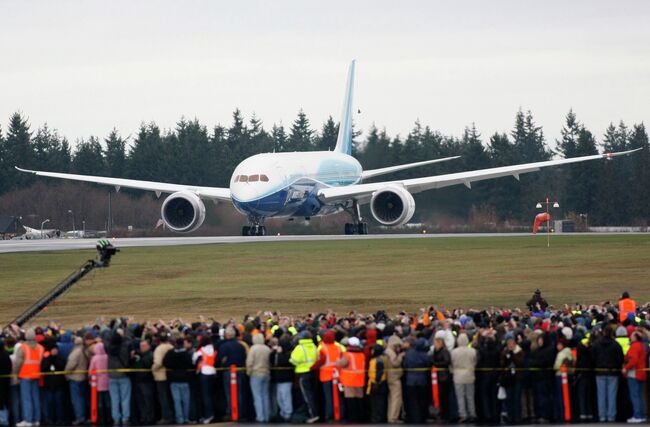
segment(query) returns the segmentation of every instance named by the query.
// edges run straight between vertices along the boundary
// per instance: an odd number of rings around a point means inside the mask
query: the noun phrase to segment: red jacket
[[[634,369],[636,370],[636,379],[640,381],[645,381],[647,375],[645,370],[647,366],[647,352],[644,344],[640,341],[634,341],[631,345],[626,356],[625,361],[625,369],[629,370]]]

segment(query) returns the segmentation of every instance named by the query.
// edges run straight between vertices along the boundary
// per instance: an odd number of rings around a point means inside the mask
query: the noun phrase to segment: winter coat
[[[387,356],[389,368],[387,372],[387,381],[392,384],[400,381],[403,375],[403,371],[401,368],[405,353],[401,351],[402,340],[396,335],[392,335],[388,340],[388,345],[385,351],[385,355]]]
[[[428,354],[429,347],[427,341],[420,337],[416,342],[415,347],[408,350],[404,358],[403,366],[406,371],[405,376],[406,382],[406,386],[423,386],[430,385],[430,374],[429,370],[431,366],[431,360]]]
[[[94,354],[90,361],[89,368],[89,372],[96,371],[97,381],[97,390],[100,392],[104,392],[109,390],[109,375],[106,371],[108,368],[108,357],[106,353],[104,343],[98,343],[94,345]]]
[[[647,350],[645,345],[640,341],[634,341],[631,345],[625,358],[625,367],[628,371],[628,379],[632,373],[637,381],[645,381],[647,374],[645,370],[647,366]]]
[[[149,351],[141,355],[139,352],[131,359],[131,367],[137,371],[133,373],[133,381],[142,383],[147,382],[153,381],[153,376],[151,370],[153,363],[153,351]]]
[[[451,364],[451,355],[449,351],[443,346],[440,350],[434,348],[432,359],[433,364],[438,370],[437,374],[439,382],[444,382],[448,381],[452,379],[450,368]]]
[[[109,372],[110,379],[127,378],[128,374],[124,372],[114,372],[117,370],[128,369],[130,364],[129,349],[129,342],[118,334],[115,333],[111,339],[108,348],[108,369],[112,372]]]
[[[473,384],[475,380],[475,369],[477,361],[477,353],[475,349],[468,346],[469,341],[467,335],[463,333],[458,338],[458,346],[451,351],[451,359],[453,371],[453,381],[457,384]]]
[[[73,381],[85,381],[87,378],[85,371],[87,371],[89,363],[89,359],[82,338],[80,337],[75,337],[74,342],[74,347],[70,353],[64,370],[69,372],[74,371],[79,371],[79,372],[65,375],[67,379]]]
[[[531,376],[534,381],[539,381],[552,379],[553,375],[553,370],[552,370],[556,356],[556,350],[548,337],[544,337],[544,346],[531,351],[528,358],[529,366],[531,369]]]
[[[290,343],[287,341],[281,341],[280,344],[282,351],[273,350],[270,354],[270,365],[274,368],[280,368],[271,370],[271,379],[273,383],[282,383],[293,382],[294,374],[294,366],[289,362],[291,352]]]
[[[168,351],[163,360],[164,367],[167,368],[167,380],[171,383],[187,383],[191,381],[194,367],[191,354],[185,348],[180,348]]]
[[[53,373],[58,372],[63,372],[66,367],[66,361],[60,354],[53,355],[49,352],[45,352],[47,356],[42,359],[41,364],[41,372],[44,373],[43,377],[43,384],[45,389],[52,390],[63,389],[66,385],[66,376]]]
[[[592,347],[592,353],[594,362],[594,366],[597,370],[596,375],[618,376],[622,367],[623,367],[624,359],[623,351],[620,345],[612,338],[608,336],[604,336],[595,341]]]
[[[257,334],[252,337],[253,344],[249,350],[246,360],[246,372],[248,376],[267,377],[270,375],[270,358],[271,350],[268,346],[264,344],[264,338],[262,334]]]
[[[66,331],[65,333],[61,335],[57,346],[59,350],[59,354],[67,361],[73,349],[75,344],[74,342],[72,333],[70,331]]]
[[[7,376],[12,373],[12,362],[10,356],[3,347],[0,347],[0,410],[8,407],[10,395],[11,379]]]
[[[568,368],[572,368],[573,360],[573,355],[570,348],[566,347],[561,351],[557,353],[553,367],[556,376],[561,376],[562,374],[561,369],[564,364]]]
[[[244,367],[246,362],[246,347],[236,339],[232,338],[221,342],[218,351],[220,364],[225,367],[235,364],[238,367]]]
[[[504,369],[500,381],[503,386],[512,386],[517,381],[522,381],[524,377],[524,373],[522,369],[524,366],[524,358],[525,356],[523,350],[517,345],[514,350],[510,350],[506,347],[503,352],[501,358],[501,367]]]
[[[169,343],[165,342],[158,345],[155,349],[153,353],[153,361],[152,370],[153,376],[155,381],[167,381],[167,376],[166,371],[163,365],[163,360],[165,356],[169,351],[173,349],[173,345]]]

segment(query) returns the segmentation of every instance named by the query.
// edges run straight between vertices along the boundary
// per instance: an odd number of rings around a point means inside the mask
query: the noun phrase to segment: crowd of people
[[[431,306],[414,315],[403,312],[390,316],[382,310],[370,315],[351,312],[341,316],[331,310],[295,318],[271,311],[221,323],[214,320],[144,322],[121,318],[70,331],[54,323],[24,330],[14,325],[3,332],[0,348],[0,425],[33,426],[89,423],[92,384],[96,389],[97,425],[208,424],[235,418],[246,421],[308,423],[332,421],[339,417],[342,421],[382,423],[467,422],[500,423],[563,422],[570,411],[572,422],[645,422],[650,393],[646,386],[650,333],[650,306],[638,307],[626,292],[617,303],[552,307],[537,290],[524,309],[443,309]],[[568,374],[569,396],[563,394],[562,371]],[[432,388],[432,369],[437,374]]]

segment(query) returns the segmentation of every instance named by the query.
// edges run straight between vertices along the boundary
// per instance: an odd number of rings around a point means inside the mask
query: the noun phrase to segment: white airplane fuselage
[[[343,153],[342,152],[302,152],[257,154],[243,161],[236,167],[230,181],[230,188],[233,206],[243,214],[253,218],[286,217],[308,217],[331,214],[340,210],[338,205],[325,205],[317,196],[320,189],[324,187],[337,187],[357,184],[361,181],[362,167],[354,157]]]

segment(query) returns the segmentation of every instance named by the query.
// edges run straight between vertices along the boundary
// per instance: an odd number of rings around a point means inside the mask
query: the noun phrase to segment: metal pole
[[[550,217],[549,210],[549,199],[547,196],[546,201],[546,211],[548,215],[549,213],[549,219],[547,225],[547,247],[550,248],[550,227],[552,218]]]
[[[111,193],[109,190],[108,195],[108,211],[107,232],[107,238],[108,236],[109,238],[112,233],[112,212],[111,197]]]

